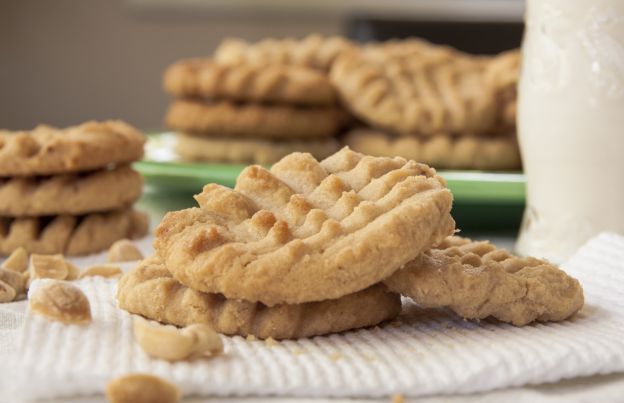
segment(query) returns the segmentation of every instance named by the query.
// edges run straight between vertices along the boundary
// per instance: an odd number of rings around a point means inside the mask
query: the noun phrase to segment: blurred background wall
[[[167,99],[161,88],[161,72],[174,60],[184,57],[208,55],[223,37],[235,36],[256,40],[266,37],[302,36],[315,32],[326,34],[345,33],[363,39],[418,35],[462,47],[462,39],[472,51],[491,51],[518,46],[523,1],[519,0],[327,0],[305,1],[270,0],[260,1],[246,0],[0,0],[0,129],[28,129],[39,123],[64,126],[90,119],[120,118],[147,130],[161,127]],[[463,21],[467,29],[449,25],[449,21]],[[379,19],[381,15],[399,17],[400,21]],[[424,21],[419,26],[413,20]]]
[[[251,39],[259,39],[266,36],[302,36],[310,32],[335,33],[338,29],[338,21],[324,18],[308,18],[295,20],[264,18],[220,18],[203,14],[199,16],[176,12],[166,15],[143,15],[123,0],[20,0],[12,1],[0,0],[0,128],[25,130],[41,122],[57,125],[67,125],[90,119],[121,118],[143,128],[155,128],[160,127],[167,100],[161,88],[161,75],[167,65],[179,58],[209,54],[224,36],[238,36]]]

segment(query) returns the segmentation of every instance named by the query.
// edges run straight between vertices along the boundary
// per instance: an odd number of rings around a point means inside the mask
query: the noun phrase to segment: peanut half
[[[2,264],[2,268],[12,271],[17,272],[23,272],[27,270],[28,266],[28,254],[23,247],[19,247],[12,252],[9,256]]]
[[[68,324],[85,324],[91,322],[91,314],[89,301],[83,292],[78,288],[70,283],[59,281],[54,281],[42,286],[30,297],[29,306],[32,312],[43,316],[49,319],[62,322]]]
[[[108,262],[124,262],[129,261],[140,260],[144,257],[140,250],[136,246],[131,240],[127,239],[122,239],[115,242],[109,249],[107,255]]]
[[[30,281],[41,278],[45,278],[63,280],[67,278],[69,272],[65,261],[63,255],[59,254],[55,255],[50,255],[32,254],[30,258],[30,265],[29,269],[30,275]]]
[[[210,326],[203,324],[192,324],[182,329],[181,333],[186,336],[193,339],[193,348],[190,356],[217,355],[223,352],[224,348],[221,338],[218,333],[213,330]]]
[[[107,399],[109,403],[174,403],[180,401],[181,393],[177,386],[161,378],[152,375],[144,374],[130,374],[113,380],[107,385],[106,392]]]
[[[215,355],[223,351],[223,345],[220,337],[213,329],[206,325],[200,324],[194,324],[182,329],[179,329],[173,326],[167,326],[149,322],[142,318],[137,317],[134,321],[134,332],[138,343],[145,352],[152,357],[172,361],[181,360],[196,356],[200,356],[208,354]]]
[[[65,261],[68,270],[68,274],[66,280],[71,281],[77,280],[80,274],[80,270],[77,266],[72,263],[68,261]]]
[[[12,287],[15,291],[17,296],[23,293],[25,289],[25,282],[22,273],[9,270],[2,268],[0,270],[0,280]]]
[[[11,286],[4,282],[5,281],[0,280],[0,303],[10,302],[14,300],[16,296],[16,291]]]

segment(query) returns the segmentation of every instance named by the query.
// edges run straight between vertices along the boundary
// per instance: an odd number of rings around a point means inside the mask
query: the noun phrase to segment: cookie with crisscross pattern
[[[126,123],[121,121],[111,121],[97,122],[91,121],[79,125],[61,129],[41,124],[31,131],[12,131],[0,130],[0,177],[19,176],[48,175],[59,173],[83,171],[106,167],[111,164],[120,164],[129,163],[139,159],[143,156],[143,146],[145,142],[145,138],[142,133]]]
[[[328,78],[319,72],[308,68],[293,66],[281,66],[277,65],[261,66],[247,63],[233,64],[221,63],[211,59],[189,59],[179,61],[168,68],[164,76],[164,84],[166,91],[177,97],[198,97],[216,99],[223,99],[242,102],[276,103],[314,106],[335,104],[337,99],[335,91]]]
[[[210,324],[216,331],[229,335],[253,335],[259,338],[289,339],[316,336],[375,325],[383,321],[393,319],[401,310],[400,295],[388,291],[385,286],[378,284],[361,291],[333,300],[290,305],[284,304],[268,307],[260,303],[225,298],[219,294],[209,294],[193,290],[181,284],[173,278],[159,257],[151,257],[141,262],[139,266],[121,278],[117,290],[117,297],[121,308],[133,313],[164,323],[182,326],[198,323]]]
[[[82,216],[62,215],[46,217],[24,217],[14,218],[0,217],[0,254],[7,255],[21,246],[31,253],[52,254],[61,253],[74,256],[98,252],[106,249],[119,239],[128,238],[136,238],[146,235],[148,228],[148,218],[146,214],[129,208],[102,213],[95,213]]]
[[[391,290],[409,297],[421,306],[428,307],[447,307],[466,319],[483,319],[491,316],[502,321],[521,326],[534,321],[560,321],[569,317],[582,308],[584,299],[582,287],[579,282],[549,262],[529,257],[523,258],[514,256],[486,241],[476,242],[461,237],[449,237],[438,246],[428,251],[391,276],[385,283]]]
[[[366,288],[388,277],[399,268],[454,231],[454,222],[450,215],[452,196],[435,170],[425,165],[399,158],[384,158],[365,156],[346,148],[320,162],[308,154],[294,153],[284,158],[269,171],[259,166],[249,166],[239,176],[234,190],[213,184],[207,186],[196,198],[200,206],[167,214],[157,229],[154,246],[175,278],[189,287],[200,291],[223,294],[228,298],[238,298],[271,306],[282,303],[292,304],[338,298]]]
[[[287,38],[283,39],[268,38],[255,43],[251,43],[238,38],[228,38],[221,43],[215,52],[215,57],[218,61],[230,64],[250,63],[256,65],[289,65],[302,66],[327,71],[338,56],[353,49],[354,45],[346,39],[338,36],[329,37],[313,34],[300,39]]]
[[[399,156],[429,164],[438,168],[459,169],[506,170],[521,168],[520,152],[515,136],[493,137],[461,136],[457,137],[441,134],[423,138],[415,136],[392,136],[382,132],[370,129],[355,129],[346,134],[343,139],[344,143],[356,151],[371,155],[382,156]]]
[[[183,160],[198,161],[273,164],[292,152],[307,152],[320,159],[331,155],[341,148],[335,138],[328,138],[304,140],[270,140],[242,138],[238,139],[224,138],[213,138],[177,133],[176,152]]]
[[[0,215],[9,217],[22,216],[46,216],[66,214],[78,215],[93,212],[99,212],[113,210],[129,206],[140,197],[143,183],[141,175],[129,166],[125,165],[111,169],[47,176],[0,178]]]
[[[481,133],[490,130],[495,122],[496,112],[495,91],[484,79],[485,64],[483,59],[455,56],[446,52],[433,52],[411,53],[400,49],[392,51],[374,48],[344,54],[337,59],[331,70],[331,79],[349,110],[370,125],[398,134],[409,134],[432,135],[439,132],[452,133]]]
[[[197,136],[228,138],[251,138],[274,139],[302,139],[325,138],[330,137],[338,133],[348,120],[345,112],[336,107],[315,107],[301,108],[285,105],[239,104],[228,101],[217,101],[213,102],[183,99],[173,100],[169,108],[165,119],[167,126],[177,131],[191,133]]]

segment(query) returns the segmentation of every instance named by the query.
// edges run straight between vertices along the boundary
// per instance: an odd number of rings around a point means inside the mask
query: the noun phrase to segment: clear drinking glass
[[[518,130],[524,168],[527,178],[527,205],[516,249],[520,253],[546,258],[555,262],[563,262],[591,237],[602,231],[624,232],[624,0],[528,0],[521,77],[519,85]]]

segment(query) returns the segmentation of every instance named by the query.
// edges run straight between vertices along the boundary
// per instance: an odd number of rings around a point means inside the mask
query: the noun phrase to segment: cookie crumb
[[[377,360],[376,356],[365,354],[363,354],[363,358],[368,362],[373,362]]]
[[[277,346],[279,344],[276,340],[271,337],[267,337],[269,338],[265,339],[265,345],[269,347]]]
[[[392,403],[404,403],[405,401],[405,399],[403,395],[401,394],[394,394],[392,397]]]
[[[336,362],[342,359],[343,357],[344,356],[340,353],[333,353],[329,355],[329,357],[332,361]]]
[[[22,273],[26,271],[28,267],[28,254],[23,247],[17,247],[2,264],[2,268],[8,270],[16,272]]]
[[[300,355],[302,355],[306,353],[306,351],[300,348],[296,348],[292,350],[292,353],[297,356]]]
[[[253,334],[249,334],[246,336],[246,340],[249,341],[256,341],[257,339]]]
[[[113,243],[110,247],[107,254],[107,260],[112,263],[121,262],[134,261],[143,259],[143,255],[136,245],[129,239],[122,239]]]
[[[68,261],[65,261],[68,270],[68,274],[66,278],[67,281],[73,281],[77,280],[79,275],[80,275],[80,269],[74,264]]]

